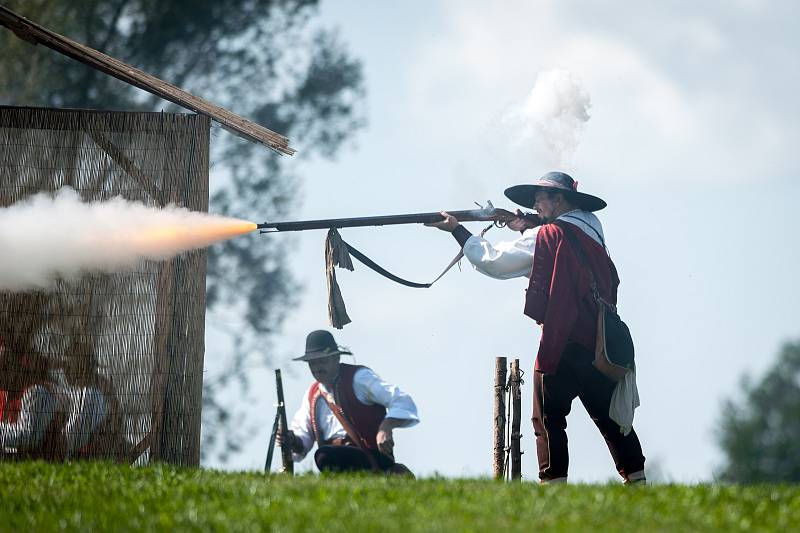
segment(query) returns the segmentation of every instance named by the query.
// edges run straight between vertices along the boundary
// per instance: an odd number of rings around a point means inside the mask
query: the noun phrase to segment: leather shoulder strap
[[[372,468],[376,470],[379,469],[377,461],[369,450],[361,436],[346,417],[340,406],[333,401],[329,394],[320,390],[320,394],[334,415],[341,424],[347,434],[354,444],[366,454]]]
[[[316,406],[320,396],[320,383],[316,380],[309,390],[308,394],[308,398],[310,413],[311,427],[314,438],[318,445],[320,445],[322,441],[321,433],[318,428],[318,423],[316,413]]]
[[[579,261],[588,272],[593,289],[595,289],[596,285],[593,271],[580,242],[568,226],[570,224],[557,220],[552,223],[561,228],[577,256]]]
[[[605,300],[600,294],[597,285],[593,270],[582,245],[578,238],[568,226],[575,226],[571,224],[556,220],[552,222],[561,228],[576,254],[578,260],[589,276],[590,286],[593,297],[598,304],[601,304],[615,313],[616,313],[616,306]]]
[[[562,215],[561,219],[562,218],[567,218],[578,221],[583,223],[591,229],[598,238],[602,245],[605,247],[605,242],[601,234],[590,224],[584,220],[572,215]]]

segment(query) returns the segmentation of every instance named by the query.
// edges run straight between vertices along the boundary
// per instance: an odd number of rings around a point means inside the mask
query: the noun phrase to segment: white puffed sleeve
[[[402,427],[410,427],[419,423],[417,408],[411,396],[406,393],[396,386],[388,383],[382,379],[369,368],[361,368],[353,375],[353,390],[358,400],[365,404],[372,405],[376,404],[383,405],[387,411],[385,417],[406,421]]]
[[[538,227],[526,230],[517,240],[500,242],[494,245],[481,237],[474,235],[467,240],[463,247],[463,254],[479,272],[496,279],[509,279],[519,277],[528,277],[531,271]]]

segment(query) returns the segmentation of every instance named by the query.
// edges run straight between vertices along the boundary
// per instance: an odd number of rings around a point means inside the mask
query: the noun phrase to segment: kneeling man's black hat
[[[292,359],[296,361],[306,361],[344,354],[352,355],[352,353],[346,349],[337,345],[332,334],[324,330],[316,330],[308,334],[306,341],[306,345],[305,354],[299,357]]]

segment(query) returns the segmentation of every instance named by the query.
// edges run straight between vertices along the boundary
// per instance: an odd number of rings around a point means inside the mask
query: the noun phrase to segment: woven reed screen
[[[155,460],[192,466],[199,463],[200,422],[204,338],[206,252],[194,251],[163,262],[144,262],[132,271],[57,281],[52,291],[0,292],[0,381],[0,403],[5,403],[4,420],[0,425],[1,456],[7,458],[41,457],[49,460],[100,458],[140,464]],[[209,118],[200,115],[0,107],[0,208],[37,193],[70,186],[86,201],[99,201],[118,196],[156,206],[175,204],[197,211],[208,211]],[[38,407],[31,420],[39,433],[20,427],[25,402],[35,396]]]

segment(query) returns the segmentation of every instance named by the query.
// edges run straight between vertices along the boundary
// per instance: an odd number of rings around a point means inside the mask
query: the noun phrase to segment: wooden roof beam
[[[290,147],[288,139],[284,136],[212,103],[108,55],[49,30],[23,17],[0,5],[0,24],[10,29],[20,38],[34,44],[40,44],[107,74],[173,103],[208,117],[233,133],[248,140],[260,143],[281,154],[292,155],[297,151]]]

